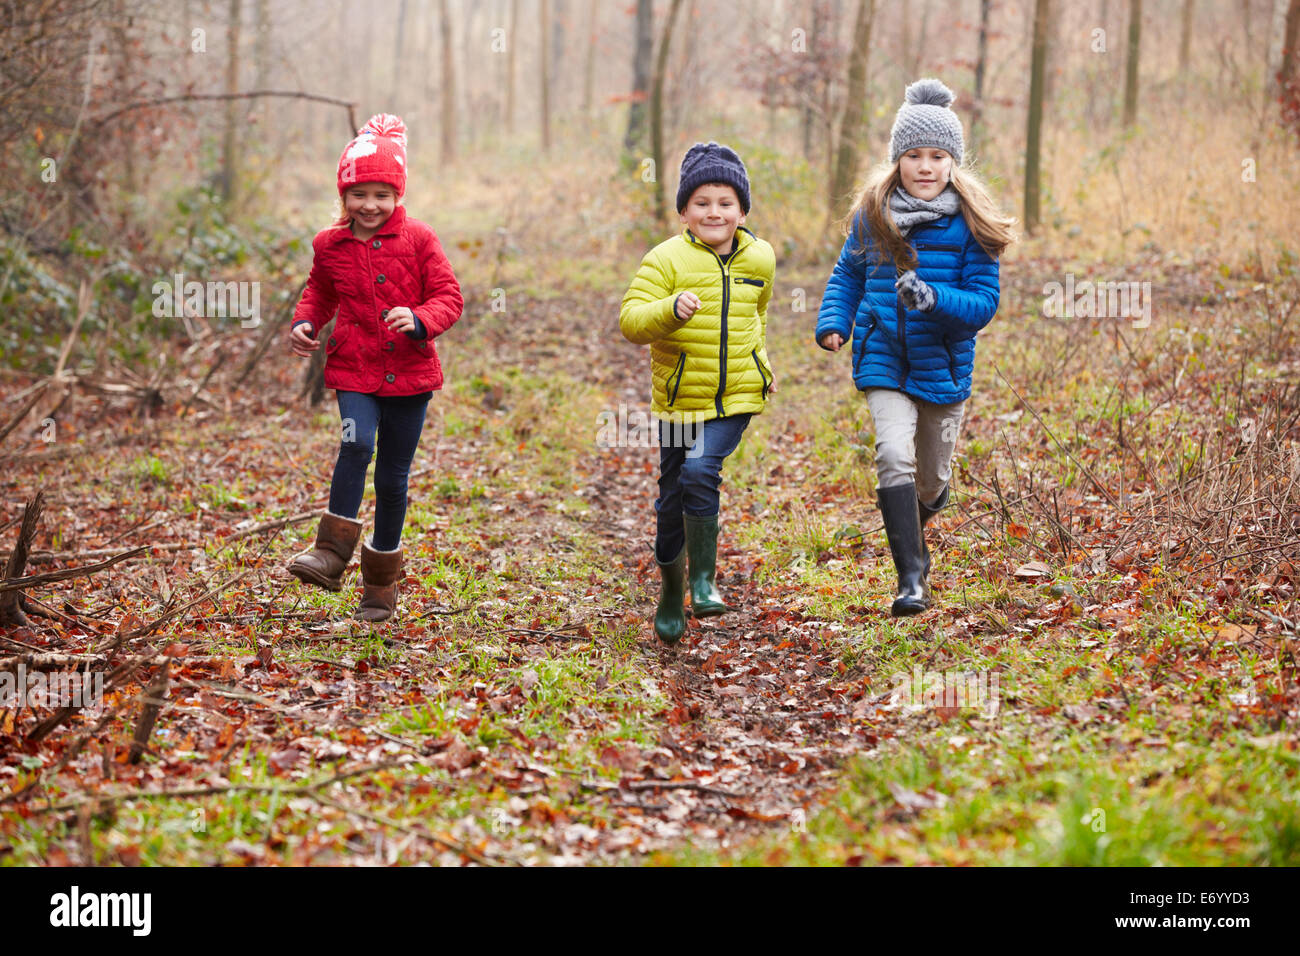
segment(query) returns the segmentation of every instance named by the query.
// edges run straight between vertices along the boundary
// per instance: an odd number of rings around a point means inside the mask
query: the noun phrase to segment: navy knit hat
[[[724,145],[711,142],[706,144],[697,143],[688,150],[682,162],[676,202],[678,213],[683,211],[694,191],[701,185],[712,183],[720,183],[732,186],[736,191],[743,213],[748,214],[750,207],[750,187],[746,167],[735,151]]]
[[[961,164],[964,144],[961,121],[949,107],[956,95],[937,78],[925,78],[910,84],[905,90],[905,101],[898,111],[891,133],[890,150],[890,163],[896,162],[902,153],[918,147],[931,147],[943,149],[951,155],[956,166]]]

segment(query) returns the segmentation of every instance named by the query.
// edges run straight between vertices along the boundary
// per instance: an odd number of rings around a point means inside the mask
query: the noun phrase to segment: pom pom
[[[383,113],[374,115],[363,125],[358,135],[370,134],[391,139],[404,149],[406,148],[406,127],[401,118],[395,115]]]
[[[955,99],[955,94],[937,78],[925,78],[914,82],[907,87],[905,93],[905,104],[910,105],[931,105],[941,107],[949,107]]]

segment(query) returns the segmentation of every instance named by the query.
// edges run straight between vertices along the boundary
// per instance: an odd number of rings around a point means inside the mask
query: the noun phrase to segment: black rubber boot
[[[684,546],[673,561],[666,564],[657,561],[661,577],[661,594],[654,618],[654,628],[656,635],[664,644],[675,645],[685,633],[686,623],[684,608],[685,584],[687,563],[686,550]]]
[[[931,567],[931,558],[929,549],[925,539],[925,528],[929,521],[947,505],[949,500],[949,486],[945,485],[944,489],[932,505],[928,505],[918,499],[918,507],[920,519],[922,550],[923,556],[924,576],[927,582]]]
[[[693,613],[697,618],[719,616],[731,609],[724,603],[715,583],[718,530],[718,516],[700,517],[683,514],[686,539],[686,549],[689,559],[689,578]]]
[[[908,616],[921,613],[929,607],[929,589],[925,578],[920,517],[914,482],[877,489],[878,500],[891,552],[898,576],[898,592],[890,610],[893,616]]]

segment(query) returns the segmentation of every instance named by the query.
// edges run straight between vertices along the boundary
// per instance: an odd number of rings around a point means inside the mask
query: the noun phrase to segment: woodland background
[[[27,0],[0,4],[0,475],[7,568],[0,594],[0,672],[101,672],[108,690],[96,707],[0,706],[0,863],[849,863],[1294,864],[1300,856],[1296,787],[1296,564],[1300,549],[1300,352],[1296,332],[1300,135],[1295,58],[1300,0],[763,0],[418,2]],[[912,621],[887,617],[892,570],[872,500],[871,422],[842,362],[812,345],[814,316],[856,184],[882,158],[905,84],[927,74],[955,89],[971,160],[1024,234],[1003,258],[1001,312],[985,334],[957,464],[956,507],[936,521],[936,609]],[[410,130],[408,209],[438,230],[466,293],[465,318],[438,342],[449,384],[434,400],[413,481],[401,620],[370,631],[347,621],[358,583],[336,596],[304,592],[282,572],[326,501],[337,421],[316,368],[287,354],[284,331],[310,264],[310,237],[335,217],[337,156],[358,125],[378,111],[402,114]],[[755,203],[748,224],[779,252],[768,346],[782,389],[728,465],[721,585],[745,610],[692,628],[680,651],[661,650],[651,634],[654,449],[597,447],[601,412],[647,407],[647,356],[618,335],[617,306],[641,254],[678,227],[669,203],[684,148],[710,138],[734,146],[749,166]],[[1151,283],[1153,322],[1046,316],[1047,288],[1068,279]],[[154,307],[175,275],[258,289],[259,321]],[[967,675],[997,676],[994,715],[941,696]]]

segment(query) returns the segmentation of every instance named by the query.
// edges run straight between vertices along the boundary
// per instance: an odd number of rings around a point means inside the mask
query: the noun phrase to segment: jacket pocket
[[[735,276],[733,279],[733,284],[743,284],[756,286],[761,288],[765,285],[764,281],[759,279],[739,276]]]
[[[750,351],[762,381],[762,396],[765,401],[767,398],[771,380],[770,374],[764,370],[762,363],[757,354],[756,348]]]
[[[326,342],[326,352],[327,356],[333,356],[340,350],[352,334],[353,329],[353,325],[349,323],[341,325],[336,321],[335,327],[329,336]]]
[[[955,361],[955,357],[949,337],[946,333],[943,338],[943,342],[947,356],[949,369],[951,378],[954,385],[959,384]]]
[[[669,377],[665,384],[666,401],[667,405],[671,407],[674,403],[684,374],[684,369],[686,358],[685,351],[679,353],[679,358],[673,373]]]
[[[870,337],[877,325],[877,317],[873,309],[869,312],[871,321],[862,337],[861,344],[857,355],[854,356],[853,371],[853,376],[856,378],[863,360],[865,357]]]
[[[962,252],[962,247],[958,244],[917,241],[915,247],[918,251],[925,250],[939,251]]]

